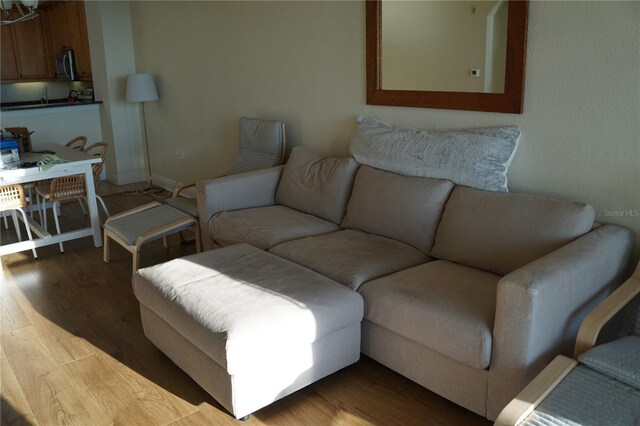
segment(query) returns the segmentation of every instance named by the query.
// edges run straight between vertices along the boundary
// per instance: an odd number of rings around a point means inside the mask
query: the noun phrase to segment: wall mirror
[[[515,0],[479,1],[421,1],[367,0],[366,8],[367,104],[517,113],[522,113],[524,85],[528,1]]]

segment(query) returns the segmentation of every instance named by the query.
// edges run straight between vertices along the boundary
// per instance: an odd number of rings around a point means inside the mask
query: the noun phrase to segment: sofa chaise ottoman
[[[317,273],[246,244],[239,244],[182,258],[140,270],[133,276],[133,290],[140,303],[141,316],[145,334],[154,344],[238,419],[244,418],[255,411],[313,382],[357,361],[360,355],[360,340],[363,300],[359,294]]]

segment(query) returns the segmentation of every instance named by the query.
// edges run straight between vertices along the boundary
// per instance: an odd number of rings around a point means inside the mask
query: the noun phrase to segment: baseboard
[[[182,183],[172,179],[162,176],[156,174],[152,174],[152,180],[154,184],[160,186],[164,188],[168,191],[171,192],[178,186],[182,184]]]
[[[146,177],[144,171],[135,171],[126,173],[116,174],[116,175],[114,180],[111,175],[108,175],[107,178],[109,181],[114,182],[118,185],[124,185],[138,182],[142,182],[146,181]]]

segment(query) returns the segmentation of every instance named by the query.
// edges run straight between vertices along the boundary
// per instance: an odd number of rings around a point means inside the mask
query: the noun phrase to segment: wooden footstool
[[[153,202],[109,217],[104,225],[104,262],[109,264],[109,249],[110,237],[133,254],[132,268],[134,273],[139,267],[139,254],[142,244],[162,237],[164,246],[167,247],[166,236],[188,229],[192,227],[196,238],[196,251],[201,252],[200,233],[198,219],[176,208],[157,202]]]

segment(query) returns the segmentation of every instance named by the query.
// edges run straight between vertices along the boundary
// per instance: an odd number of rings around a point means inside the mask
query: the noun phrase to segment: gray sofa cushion
[[[364,284],[359,290],[365,301],[365,319],[449,357],[474,368],[483,369],[488,368],[491,358],[493,325],[494,321],[497,285],[500,277],[490,273],[445,261],[433,261],[428,263],[416,266]]]
[[[501,275],[505,275],[555,250],[588,232],[592,227],[595,213],[591,206],[580,203],[563,201],[523,194],[489,192],[458,186],[453,191],[447,203],[437,232],[436,241],[431,254],[435,258],[448,260],[492,272]]]
[[[507,191],[507,170],[515,154],[520,136],[520,130],[516,127],[501,127],[443,131],[418,130],[393,126],[382,121],[358,115],[356,128],[351,143],[351,153],[359,163],[407,176],[416,176],[446,179],[458,184],[493,191]]]
[[[401,176],[362,165],[357,173],[352,193],[342,227],[353,228],[399,240],[416,247],[426,253],[430,253],[445,203],[454,185],[450,181],[427,178]]]
[[[592,368],[616,379],[640,389],[640,336],[631,335],[608,343],[599,345],[580,355],[578,360]]]
[[[244,242],[264,250],[282,242],[304,237],[335,231],[340,229],[336,224],[320,219],[314,216],[297,211],[284,206],[269,206],[256,208],[223,212],[219,213],[212,217],[209,223],[209,230],[212,237],[218,244],[225,246]]]
[[[369,234],[355,230],[345,230],[337,232],[287,242],[273,247],[270,252],[313,270],[355,290],[366,281],[386,275],[430,260],[428,256],[407,244],[380,236]]]
[[[324,158],[303,147],[296,147],[292,151],[284,170],[276,192],[275,199],[276,203],[280,204],[311,214],[338,224],[342,221],[351,191],[358,164],[351,158]]]

